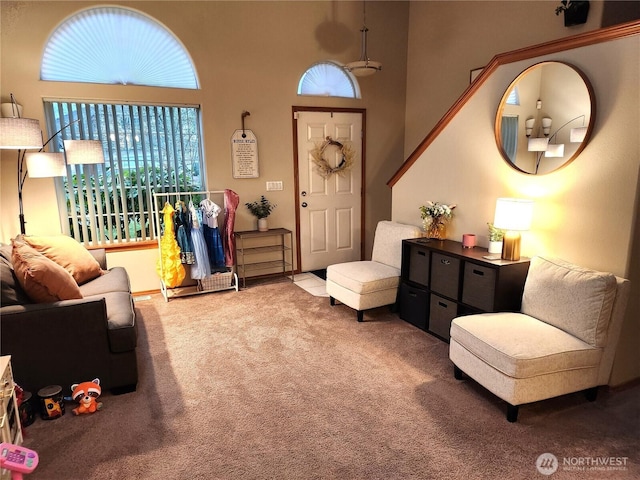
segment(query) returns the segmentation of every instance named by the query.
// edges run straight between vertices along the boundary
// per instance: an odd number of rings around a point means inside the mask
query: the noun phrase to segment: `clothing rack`
[[[184,296],[201,294],[233,289],[238,291],[238,277],[233,267],[226,267],[227,271],[214,273],[208,278],[195,280],[190,278],[188,265],[184,265],[185,269],[185,277],[181,285],[174,287],[168,287],[163,280],[163,274],[160,275],[161,291],[167,303],[170,298]],[[209,191],[175,192],[153,193],[154,208],[153,225],[158,244],[158,254],[162,256],[161,243],[162,236],[161,225],[162,225],[159,204],[164,205],[163,199],[172,205],[178,201],[192,200],[193,196],[204,195],[222,208],[218,218],[219,225],[225,225],[227,213],[227,206],[225,202],[225,190],[209,190]],[[160,262],[161,274],[164,262]],[[215,196],[215,200],[210,197]]]

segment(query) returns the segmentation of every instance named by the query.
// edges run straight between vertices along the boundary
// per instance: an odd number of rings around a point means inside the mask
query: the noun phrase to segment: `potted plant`
[[[555,11],[556,15],[564,12],[564,25],[567,27],[586,23],[588,15],[590,4],[589,0],[561,0],[561,5],[557,6]]]
[[[505,231],[502,229],[496,228],[491,222],[487,223],[489,231],[489,244],[488,253],[502,253],[502,245]]]
[[[244,203],[249,210],[258,220],[258,231],[267,231],[268,229],[267,220],[266,220],[273,210],[277,205],[271,203],[263,194],[260,200],[249,203]]]

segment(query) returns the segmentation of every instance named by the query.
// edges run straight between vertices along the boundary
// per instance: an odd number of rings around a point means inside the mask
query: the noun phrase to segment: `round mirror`
[[[587,144],[592,131],[595,119],[595,99],[591,85],[585,75],[575,67],[561,62],[544,62],[532,66],[521,73],[509,86],[503,96],[498,108],[495,123],[495,135],[498,148],[509,165],[519,171],[528,174],[541,175],[553,172],[567,165],[577,157]]]

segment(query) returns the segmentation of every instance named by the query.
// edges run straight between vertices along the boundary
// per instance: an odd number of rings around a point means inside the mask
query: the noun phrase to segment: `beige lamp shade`
[[[544,153],[545,158],[546,157],[555,157],[560,158],[564,156],[564,149],[565,145],[563,144],[549,144],[546,149]]]
[[[104,164],[104,155],[102,142],[98,140],[64,140],[64,146],[66,159],[68,164]]]
[[[22,118],[23,106],[13,102],[7,102],[0,104],[0,113],[2,117],[7,118]]]
[[[570,131],[570,142],[573,143],[580,143],[585,139],[587,131],[587,127],[578,127],[576,128],[572,128]]]
[[[546,151],[549,139],[545,137],[540,138],[528,138],[528,151],[540,152],[541,151]]]
[[[494,222],[494,227],[506,230],[521,231],[529,230],[531,225],[534,201],[528,199],[508,198],[497,198]]]
[[[66,176],[64,153],[34,152],[34,153],[25,153],[25,159],[27,167],[28,175],[31,178],[42,178]]]
[[[41,149],[43,145],[42,140],[42,136],[39,121],[35,119],[21,118],[0,118],[0,149],[26,150],[27,149]]]

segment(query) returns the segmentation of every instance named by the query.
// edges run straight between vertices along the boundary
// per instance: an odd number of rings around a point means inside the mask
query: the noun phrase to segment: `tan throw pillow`
[[[85,247],[72,238],[64,235],[44,236],[29,236],[25,235],[21,237],[26,243],[42,254],[62,267],[70,273],[78,284],[81,285],[101,275],[102,271],[98,262]]]
[[[76,282],[69,272],[28,245],[19,241],[13,240],[12,258],[13,268],[19,283],[30,298],[36,303],[48,303],[61,300],[78,299],[83,298]]]

